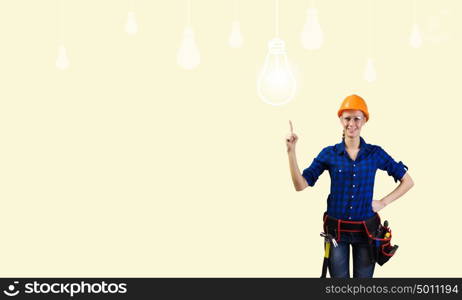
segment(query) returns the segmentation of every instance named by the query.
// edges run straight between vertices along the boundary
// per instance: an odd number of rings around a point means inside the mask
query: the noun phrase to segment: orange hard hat
[[[338,111],[338,116],[339,118],[342,114],[344,110],[361,110],[365,116],[366,118],[366,122],[369,118],[369,114],[366,102],[365,103],[364,99],[357,95],[353,94],[345,98],[342,103],[339,110]]]

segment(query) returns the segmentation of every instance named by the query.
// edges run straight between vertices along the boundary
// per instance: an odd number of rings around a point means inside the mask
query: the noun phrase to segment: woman
[[[292,180],[296,191],[301,191],[309,186],[313,186],[324,170],[328,170],[331,178],[331,184],[330,193],[327,200],[327,210],[325,217],[333,220],[352,221],[370,221],[377,217],[376,213],[407,192],[414,184],[406,166],[401,162],[398,163],[379,146],[368,144],[360,135],[362,127],[369,120],[369,114],[365,100],[355,94],[345,98],[338,111],[338,116],[343,129],[343,135],[342,142],[332,146],[325,147],[313,161],[311,165],[301,173],[298,166],[296,158],[295,147],[298,137],[293,131],[293,127],[290,121],[290,134],[286,139],[289,162]],[[330,257],[328,266],[331,277],[350,277],[349,270],[349,253],[351,244],[353,252],[353,277],[361,277],[372,278],[376,262],[371,257],[371,250],[368,237],[364,232],[342,232],[340,236],[336,236],[338,247],[331,247]],[[401,183],[393,191],[380,200],[372,200],[375,175],[377,169],[386,170],[390,176]]]

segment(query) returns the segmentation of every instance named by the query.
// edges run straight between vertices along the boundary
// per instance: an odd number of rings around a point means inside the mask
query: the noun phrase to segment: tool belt
[[[398,245],[391,246],[392,231],[388,226],[388,221],[385,221],[384,225],[381,224],[380,216],[376,213],[373,217],[363,221],[353,221],[337,219],[327,215],[327,213],[324,213],[323,220],[323,225],[324,233],[332,236],[338,243],[340,240],[342,232],[357,232],[362,233],[367,236],[370,247],[370,258],[371,262],[376,262],[381,266],[389,260],[393,256],[397,249]]]

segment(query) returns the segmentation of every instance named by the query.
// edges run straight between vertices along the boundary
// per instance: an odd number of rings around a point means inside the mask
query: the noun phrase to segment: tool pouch
[[[381,224],[377,231],[377,235],[370,237],[372,240],[372,242],[375,246],[375,259],[377,263],[381,266],[387,262],[396,252],[398,245],[391,245],[392,232],[389,227],[385,227]]]

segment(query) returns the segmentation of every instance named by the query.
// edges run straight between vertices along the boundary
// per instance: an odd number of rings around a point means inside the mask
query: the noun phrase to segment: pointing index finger
[[[289,120],[290,126],[290,131],[292,135],[293,133],[293,125],[291,121],[292,120]]]

